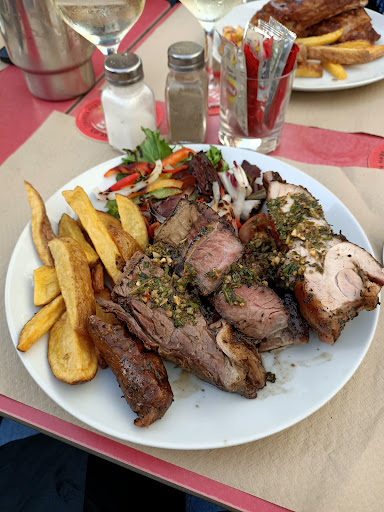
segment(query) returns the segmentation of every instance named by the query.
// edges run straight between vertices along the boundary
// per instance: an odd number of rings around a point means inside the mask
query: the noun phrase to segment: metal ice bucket
[[[71,28],[62,20],[49,0],[0,0],[0,28],[11,61],[22,70],[28,87],[32,94],[44,100],[66,100],[84,94],[93,86],[95,79],[91,58],[95,47]]]

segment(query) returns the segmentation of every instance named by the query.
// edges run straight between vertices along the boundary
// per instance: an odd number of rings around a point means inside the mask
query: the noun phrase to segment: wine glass
[[[72,28],[96,46],[106,58],[110,53],[116,53],[121,41],[136,22],[140,16],[144,8],[145,0],[51,0],[62,19]]]
[[[195,16],[202,26],[205,32],[206,48],[206,67],[209,78],[209,107],[215,107],[219,105],[220,91],[219,84],[215,78],[213,71],[213,57],[212,52],[213,44],[214,28],[216,23],[235,6],[243,3],[243,0],[179,0]]]

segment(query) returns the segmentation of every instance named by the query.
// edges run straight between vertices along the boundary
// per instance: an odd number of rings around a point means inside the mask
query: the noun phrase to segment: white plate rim
[[[379,306],[374,311],[370,312],[370,327],[367,332],[364,347],[337,386],[306,410],[284,422],[275,428],[268,428],[255,434],[236,435],[231,439],[213,441],[211,438],[207,443],[204,439],[194,441],[189,439],[182,442],[176,442],[160,440],[153,440],[150,435],[141,437],[139,428],[128,429],[127,435],[122,435],[112,428],[107,426],[103,422],[89,421],[89,418],[58,397],[54,389],[46,389],[42,386],[37,373],[28,365],[23,353],[17,352],[25,367],[35,381],[49,397],[65,410],[81,421],[106,434],[124,440],[147,446],[162,448],[190,450],[219,448],[239,445],[267,437],[282,431],[302,421],[321,408],[343,388],[358,368],[365,356],[372,341],[378,320],[379,314]],[[298,174],[306,186],[314,184],[330,198],[340,204],[348,213],[349,219],[359,231],[364,243],[364,247],[373,254],[372,248],[363,230],[355,218],[334,194],[314,179],[292,166],[268,156],[250,151],[218,146],[222,150],[224,158],[231,161],[225,153],[239,152],[250,161],[267,170],[271,168],[277,168],[278,172]],[[18,251],[26,235],[30,229],[30,221],[23,230],[17,242],[11,257],[7,272],[5,290],[5,307],[9,330],[16,350],[18,334],[17,330],[10,320],[12,273]],[[121,162],[121,157],[116,157],[92,168],[73,179],[61,188],[46,201],[47,211],[57,195],[63,190],[76,186],[80,177],[100,171],[100,178],[102,172]],[[195,150],[208,149],[210,145],[189,145]],[[351,322],[358,322],[360,317]],[[124,402],[123,407],[128,407]],[[342,342],[348,343],[347,339]],[[157,423],[163,421],[165,417]]]

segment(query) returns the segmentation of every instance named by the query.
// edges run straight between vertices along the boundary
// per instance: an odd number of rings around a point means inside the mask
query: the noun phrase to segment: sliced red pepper
[[[120,190],[130,185],[136,181],[140,176],[140,174],[139,173],[135,173],[130,175],[129,175],[115,183],[111,187],[106,190],[106,192],[111,192]]]
[[[122,174],[130,174],[139,172],[140,173],[147,173],[153,170],[154,164],[147,162],[135,162],[130,164],[122,164],[115,167],[109,170],[105,173],[104,177],[109,177],[115,174],[121,173]]]
[[[155,222],[149,226],[148,231],[148,235],[149,239],[152,239],[154,234],[154,232],[157,226],[160,225],[160,222]]]
[[[187,148],[181,148],[167,157],[162,160],[162,163],[163,167],[169,165],[173,167],[175,165],[185,159],[189,156],[189,153],[195,153],[195,151],[191,149]]]
[[[234,215],[237,227],[238,228],[240,228],[242,224],[241,223],[237,217],[238,216]]]

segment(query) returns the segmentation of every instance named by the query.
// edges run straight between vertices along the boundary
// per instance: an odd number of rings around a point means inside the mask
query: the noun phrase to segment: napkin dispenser
[[[54,101],[71,99],[85,93],[93,86],[95,79],[91,58],[95,47],[65,23],[56,11],[50,0],[0,0],[0,30],[4,39],[7,51],[12,63],[22,70],[28,87],[31,93],[41,99]]]

